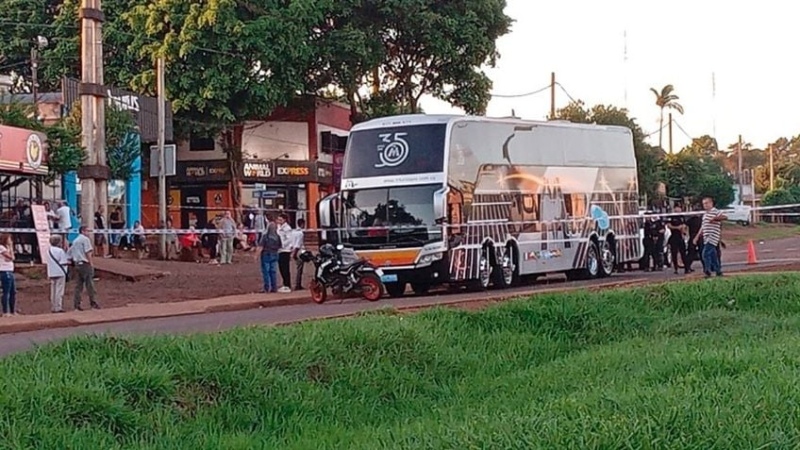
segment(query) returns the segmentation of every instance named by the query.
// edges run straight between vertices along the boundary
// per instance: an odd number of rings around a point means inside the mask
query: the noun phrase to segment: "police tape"
[[[411,231],[424,229],[429,233],[433,230],[483,228],[486,234],[491,234],[492,230],[486,227],[503,226],[509,226],[517,228],[523,228],[524,232],[536,232],[524,229],[528,227],[545,229],[550,232],[554,232],[553,225],[559,225],[576,226],[591,221],[610,221],[623,221],[631,219],[642,221],[652,218],[669,218],[679,216],[684,217],[705,215],[706,211],[692,211],[668,213],[639,211],[637,214],[633,214],[595,217],[585,216],[564,219],[512,221],[505,219],[477,220],[468,223],[454,224],[445,223],[432,225],[422,224],[379,226],[355,226],[320,228],[304,228],[303,233],[315,233],[326,232],[331,233],[342,232],[349,233],[365,231],[371,232],[394,231]],[[109,235],[133,236],[138,235],[175,235],[198,234],[231,234],[230,230],[225,230],[214,228],[169,229],[165,228],[149,228],[138,231],[131,229],[97,229],[87,228],[87,232],[94,234]],[[0,227],[0,233],[25,233],[50,232],[54,234],[72,234],[80,231],[76,228],[65,231],[56,229],[48,230],[31,228],[13,227]],[[799,204],[759,207],[748,207],[747,212],[757,212],[761,215],[775,216],[782,215],[789,217],[796,215],[800,216],[800,213],[763,213],[763,211],[773,211],[783,209],[800,208]],[[236,233],[253,234],[264,233],[266,230],[239,228]],[[722,214],[736,213],[736,209],[719,209]]]

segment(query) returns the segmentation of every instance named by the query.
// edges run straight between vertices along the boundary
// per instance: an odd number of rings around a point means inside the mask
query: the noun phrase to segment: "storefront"
[[[169,195],[167,199],[169,215],[173,222],[174,226],[185,229],[192,225],[204,229],[213,218],[232,208],[232,201],[230,189],[231,175],[228,161],[177,161],[176,176],[171,178]]]
[[[35,182],[43,179],[48,173],[46,150],[46,136],[42,133],[20,128],[0,125],[0,228],[34,228],[34,222],[31,206],[35,201],[33,195]],[[29,261],[38,260],[36,234],[13,234],[18,261]]]
[[[244,161],[243,166],[243,189],[242,196],[244,204],[263,209],[271,213],[285,213],[289,216],[291,225],[295,223],[298,218],[305,218],[311,228],[316,226],[316,213],[315,206],[320,197],[332,191],[333,175],[333,165],[317,161],[275,160],[273,161]]]

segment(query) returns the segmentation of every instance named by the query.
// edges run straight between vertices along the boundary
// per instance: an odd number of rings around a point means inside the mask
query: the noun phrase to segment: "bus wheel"
[[[598,244],[594,241],[589,247],[586,260],[586,265],[584,270],[585,278],[588,279],[595,279],[599,277],[602,269],[601,270],[602,265],[601,254]]]
[[[599,248],[600,260],[600,270],[599,275],[602,277],[608,277],[612,276],[616,263],[616,254],[615,243],[613,239],[605,239]]]
[[[589,247],[584,268],[573,270],[566,272],[567,279],[570,281],[597,279],[600,275],[602,263],[600,255],[601,255],[599,247],[596,242],[592,242]]]
[[[411,283],[411,287],[415,295],[423,295],[427,294],[431,286],[430,283]]]
[[[510,276],[507,284],[510,286],[516,286],[521,283],[520,268],[520,264],[519,251],[515,245],[512,244],[507,247],[506,255],[509,260],[510,268],[511,266]]]
[[[503,257],[492,267],[492,279],[494,287],[498,289],[502,289],[511,286],[514,280],[514,276],[516,269],[511,247],[506,247]]]
[[[401,297],[405,292],[406,286],[406,282],[393,282],[391,283],[385,283],[384,285],[387,292],[390,297]]]
[[[483,247],[480,254],[479,263],[479,273],[478,271],[479,279],[479,287],[482,289],[487,289],[489,285],[491,280],[492,270],[489,253],[490,249],[489,247]]]

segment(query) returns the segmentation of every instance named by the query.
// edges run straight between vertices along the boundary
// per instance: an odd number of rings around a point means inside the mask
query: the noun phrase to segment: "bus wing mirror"
[[[445,220],[447,216],[447,190],[444,189],[434,192],[433,205],[435,221]]]

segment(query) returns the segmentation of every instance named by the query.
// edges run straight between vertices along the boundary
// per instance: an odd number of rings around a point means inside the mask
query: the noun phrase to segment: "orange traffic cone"
[[[748,246],[747,264],[752,265],[757,264],[757,260],[755,247],[753,242],[754,241],[750,240]]]

